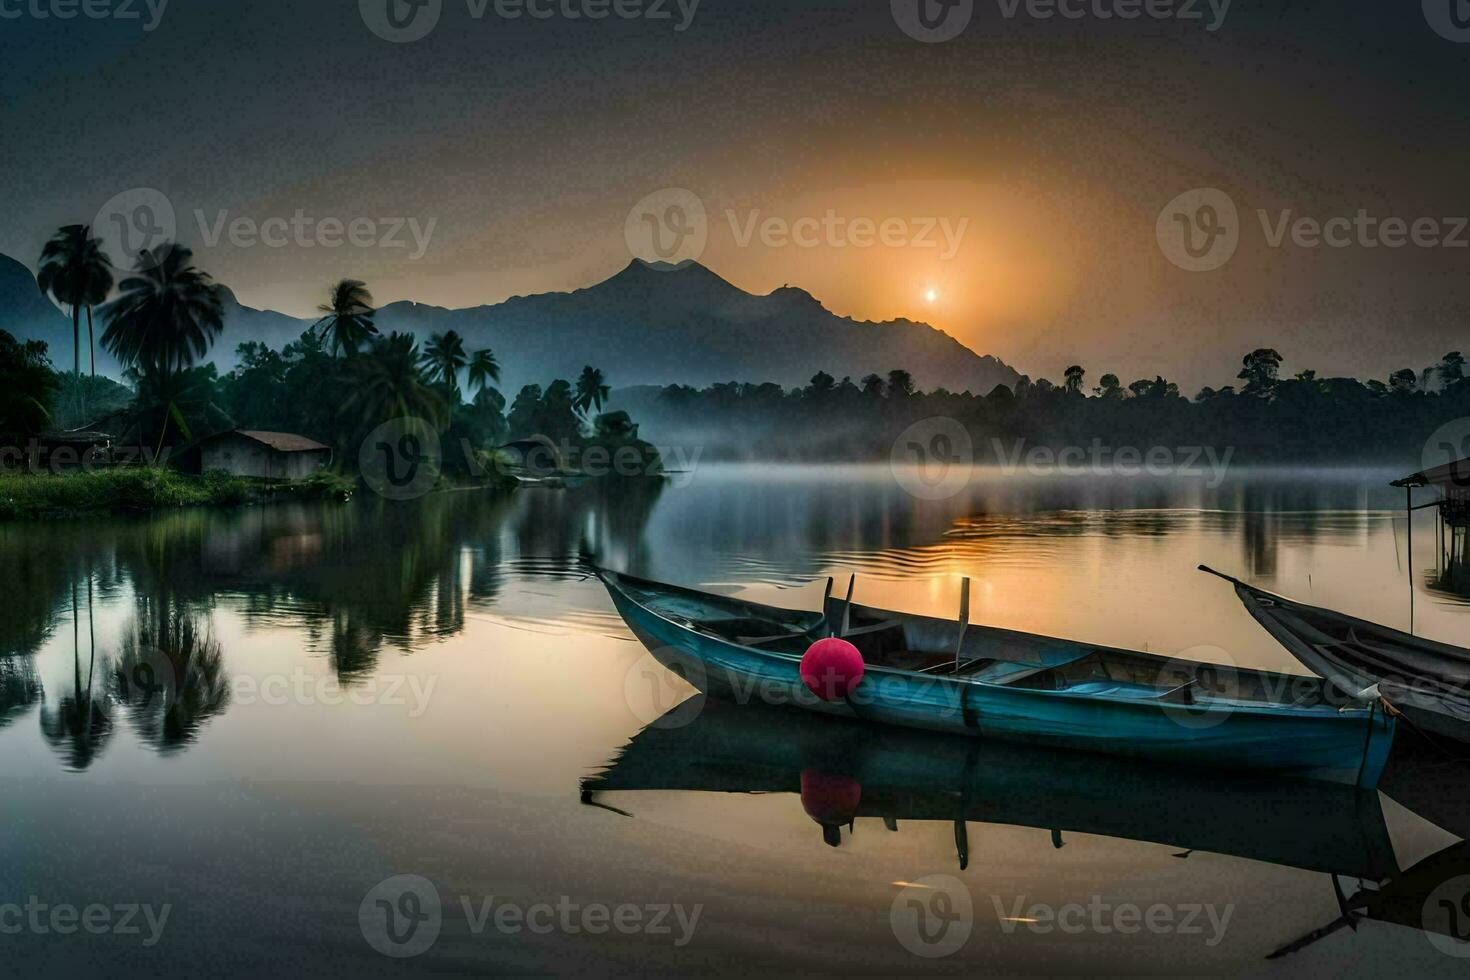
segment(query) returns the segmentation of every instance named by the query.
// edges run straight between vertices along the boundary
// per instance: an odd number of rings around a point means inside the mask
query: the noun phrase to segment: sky
[[[1282,351],[1286,371],[1382,378],[1465,346],[1470,294],[1470,158],[1470,31],[1453,20],[1454,0],[955,0],[949,9],[936,0],[413,0],[168,0],[0,0],[0,251],[32,266],[52,228],[93,222],[121,243],[120,217],[194,247],[197,262],[251,305],[307,316],[340,277],[366,279],[380,304],[402,299],[458,308],[593,284],[649,250],[653,230],[738,286],[756,293],[798,284],[843,316],[924,320],[1031,375],[1058,380],[1069,363],[1129,380],[1162,374],[1189,390],[1231,383],[1243,353],[1263,345]]]

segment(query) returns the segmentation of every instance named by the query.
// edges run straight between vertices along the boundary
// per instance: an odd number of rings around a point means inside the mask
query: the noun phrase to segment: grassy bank
[[[75,471],[62,474],[0,473],[0,519],[134,512],[203,505],[232,506],[267,500],[344,498],[355,488],[355,480],[324,472],[297,484],[269,485],[220,473],[193,476],[166,469],[140,467]]]

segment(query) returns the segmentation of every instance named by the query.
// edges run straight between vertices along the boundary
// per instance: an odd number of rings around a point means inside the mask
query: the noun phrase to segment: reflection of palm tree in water
[[[27,656],[0,655],[0,728],[4,728],[44,696],[42,686],[36,674],[32,659]]]
[[[201,726],[229,705],[229,680],[223,668],[222,648],[209,632],[205,618],[168,599],[155,596],[143,600],[132,628],[125,636],[114,675],[118,700],[128,708],[133,726],[143,741],[162,753],[176,752],[194,741]]]
[[[66,769],[78,771],[87,769],[102,752],[113,731],[105,691],[94,691],[95,664],[95,632],[92,615],[93,603],[93,582],[90,567],[87,572],[87,600],[89,635],[89,661],[84,688],[80,661],[79,624],[80,617],[77,601],[77,586],[74,578],[71,587],[71,598],[73,633],[73,684],[71,694],[61,696],[55,704],[43,707],[40,721],[43,737],[62,755]]]

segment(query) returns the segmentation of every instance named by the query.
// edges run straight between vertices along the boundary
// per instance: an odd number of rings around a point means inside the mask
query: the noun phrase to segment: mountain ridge
[[[986,393],[999,383],[1013,386],[1022,375],[994,356],[978,354],[941,329],[915,320],[867,321],[834,314],[806,289],[786,284],[763,295],[747,292],[695,261],[672,265],[634,260],[612,277],[574,290],[515,296],[498,303],[455,309],[409,300],[394,301],[378,309],[376,321],[380,331],[408,331],[425,341],[430,333],[453,329],[463,335],[467,349],[493,348],[503,367],[503,389],[512,393],[521,385],[575,377],[586,363],[597,365],[616,386],[684,384],[699,386],[733,380],[802,385],[819,371],[855,379],[899,368],[909,371],[919,386]],[[0,327],[23,339],[41,339],[50,343],[53,365],[68,367],[70,318],[41,295],[27,267],[0,254]],[[244,305],[227,286],[224,294],[225,330],[210,355],[222,373],[234,368],[236,345],[253,339],[277,348],[296,339],[314,320]],[[118,375],[117,362],[99,348],[98,372]]]

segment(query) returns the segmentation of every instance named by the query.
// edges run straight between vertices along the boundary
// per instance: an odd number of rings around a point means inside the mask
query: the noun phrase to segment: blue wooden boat
[[[1322,679],[1232,668],[969,624],[964,610],[957,622],[863,606],[828,594],[822,612],[799,612],[598,570],[620,615],[654,657],[699,690],[725,700],[787,706],[885,724],[1220,768],[1273,770],[1375,788],[1391,747],[1395,723],[1375,699],[1348,700]],[[798,668],[810,643],[832,634],[849,640],[864,657],[865,673],[857,687],[839,702],[821,700],[804,685]]]

